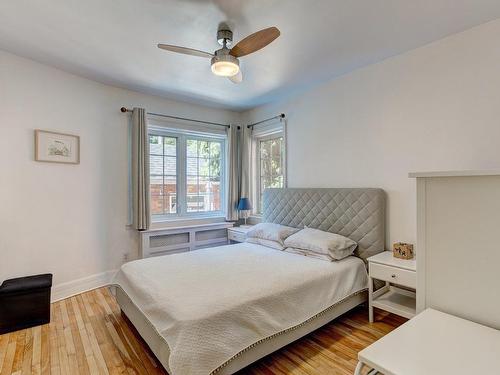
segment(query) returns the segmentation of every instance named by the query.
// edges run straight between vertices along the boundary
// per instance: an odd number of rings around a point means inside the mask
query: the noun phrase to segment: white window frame
[[[287,183],[286,164],[286,154],[287,150],[286,143],[285,132],[282,130],[279,131],[274,131],[274,132],[262,135],[257,135],[253,137],[255,153],[255,157],[253,159],[255,174],[255,182],[253,190],[254,192],[254,201],[255,203],[253,215],[257,216],[261,216],[262,212],[260,211],[262,194],[261,187],[261,171],[260,148],[260,142],[278,138],[283,138],[282,143],[283,150],[282,151],[282,163],[283,187],[286,187]]]
[[[218,134],[198,134],[182,131],[178,132],[170,129],[163,130],[156,127],[148,129],[148,141],[150,136],[159,136],[176,138],[176,151],[177,155],[176,172],[177,176],[176,181],[177,213],[170,213],[159,215],[151,214],[151,222],[157,222],[184,219],[197,219],[219,217],[225,216],[226,208],[226,164],[227,162],[226,137]],[[202,141],[219,141],[221,144],[220,191],[221,195],[221,210],[205,212],[187,212],[187,139]]]

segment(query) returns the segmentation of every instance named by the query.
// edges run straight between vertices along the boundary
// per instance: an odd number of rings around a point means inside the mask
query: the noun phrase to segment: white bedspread
[[[135,261],[123,265],[115,278],[115,283],[121,287],[166,341],[170,349],[169,365],[174,375],[207,375],[245,348],[262,339],[302,323],[342,299],[367,287],[367,274],[364,264],[359,258],[351,257],[335,262],[329,262],[271,249],[248,242],[185,253],[170,255]]]

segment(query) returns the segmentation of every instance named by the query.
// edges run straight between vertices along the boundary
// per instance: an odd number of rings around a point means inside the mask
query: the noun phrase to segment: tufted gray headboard
[[[277,223],[284,225],[301,228],[305,226],[339,234],[350,238],[358,243],[358,247],[354,253],[363,260],[384,250],[385,240],[385,193],[382,189],[370,188],[286,188],[284,189],[265,189],[263,196],[263,221]]]

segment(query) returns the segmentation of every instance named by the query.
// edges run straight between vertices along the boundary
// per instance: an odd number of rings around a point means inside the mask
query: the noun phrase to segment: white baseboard
[[[105,272],[93,275],[72,281],[53,286],[51,296],[51,302],[55,302],[75,295],[77,294],[104,286],[109,285],[111,281],[117,270],[111,270]]]

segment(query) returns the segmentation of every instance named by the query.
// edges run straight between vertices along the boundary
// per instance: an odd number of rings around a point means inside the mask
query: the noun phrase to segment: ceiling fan
[[[234,83],[240,83],[243,77],[239,65],[239,58],[257,51],[263,48],[280,36],[280,31],[275,27],[270,27],[254,33],[248,36],[239,42],[230,49],[228,48],[232,43],[233,32],[227,29],[222,29],[217,32],[217,39],[222,48],[217,50],[212,54],[207,52],[189,48],[165,44],[158,44],[158,48],[173,52],[202,57],[211,58],[211,70],[216,75],[226,77]]]

